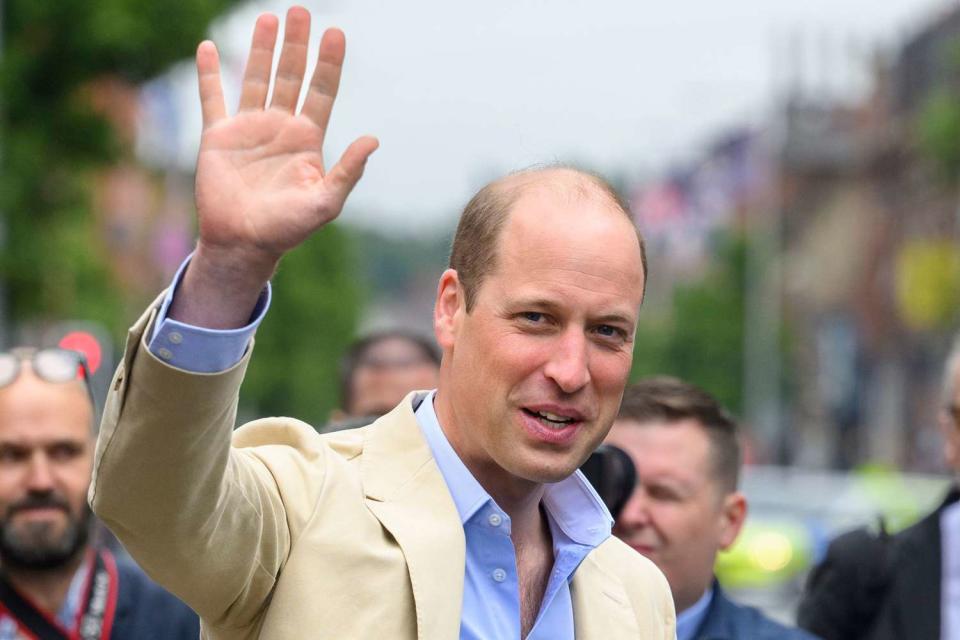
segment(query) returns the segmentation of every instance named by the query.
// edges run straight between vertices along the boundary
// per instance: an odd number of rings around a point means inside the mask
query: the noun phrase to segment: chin
[[[516,467],[515,475],[526,480],[540,484],[557,483],[569,477],[577,470],[578,466],[569,460],[557,461],[553,464],[544,464],[542,460],[535,460],[527,464],[520,463]]]

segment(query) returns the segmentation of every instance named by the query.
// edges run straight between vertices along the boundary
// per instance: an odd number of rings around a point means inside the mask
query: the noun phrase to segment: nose
[[[46,456],[40,453],[36,453],[31,457],[27,472],[27,488],[32,492],[40,493],[51,491],[54,487],[54,479],[53,470],[49,460]]]
[[[544,371],[546,376],[554,381],[563,392],[569,394],[575,393],[587,385],[591,378],[589,368],[588,346],[586,336],[576,328],[572,328],[563,333],[555,344]]]

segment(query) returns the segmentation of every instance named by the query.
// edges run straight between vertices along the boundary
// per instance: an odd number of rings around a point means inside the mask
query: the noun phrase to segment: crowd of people
[[[398,330],[366,336],[348,350],[341,363],[341,406],[326,425],[309,425],[292,418],[264,418],[235,429],[237,400],[257,326],[270,308],[270,278],[282,256],[337,217],[378,142],[362,136],[328,169],[321,152],[345,57],[344,34],[332,29],[323,34],[315,70],[302,97],[310,28],[310,13],[299,7],[289,10],[277,70],[271,68],[280,23],[274,15],[257,18],[237,115],[226,115],[216,48],[206,41],[196,51],[204,127],[197,169],[198,243],[162,298],[135,322],[110,388],[98,435],[82,357],[63,349],[16,349],[0,357],[0,638],[198,638],[241,638],[598,639],[960,639],[960,510],[955,489],[931,517],[895,536],[860,529],[837,539],[809,582],[794,629],[730,599],[713,574],[716,555],[734,543],[750,510],[739,484],[742,458],[738,423],[709,393],[686,381],[656,376],[628,386],[635,333],[648,274],[644,240],[614,189],[597,175],[565,167],[538,168],[507,175],[483,187],[464,208],[437,291],[432,339]],[[960,346],[947,359],[941,420],[950,465],[960,472]],[[622,496],[598,493],[579,469],[595,450],[618,451],[631,470]]]

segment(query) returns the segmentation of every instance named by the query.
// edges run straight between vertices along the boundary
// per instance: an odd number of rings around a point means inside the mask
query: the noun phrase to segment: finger
[[[321,129],[326,130],[337,93],[339,85],[345,52],[345,41],[344,34],[338,29],[328,29],[322,37],[317,63],[303,107],[302,112],[317,124]]]
[[[291,112],[295,110],[303,82],[306,65],[310,27],[310,13],[302,7],[291,7],[287,14],[284,39],[274,85],[271,108],[278,108]]]
[[[258,17],[255,25],[251,47],[248,57],[241,89],[239,111],[260,110],[264,108],[268,92],[274,51],[278,29],[278,18],[271,14],[264,14]]]
[[[226,116],[226,112],[220,74],[219,56],[215,45],[209,41],[204,41],[198,46],[196,60],[200,98],[203,122],[203,127],[207,128]]]
[[[337,164],[332,167],[325,178],[325,183],[341,206],[362,175],[367,161],[370,156],[379,146],[378,140],[371,136],[363,136],[352,143],[345,151]]]

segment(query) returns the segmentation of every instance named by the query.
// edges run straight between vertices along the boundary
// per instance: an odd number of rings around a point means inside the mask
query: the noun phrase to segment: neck
[[[38,607],[53,616],[60,610],[66,598],[72,579],[86,556],[85,549],[81,549],[73,558],[60,567],[50,569],[34,570],[11,566],[4,566],[4,574],[6,578],[13,587]]]
[[[712,587],[712,582],[706,585],[702,591],[695,595],[688,595],[686,598],[679,594],[675,594],[674,598],[675,608],[677,615],[684,614],[700,601]]]
[[[439,393],[435,398],[435,408],[441,429],[457,455],[478,482],[511,519],[511,529],[514,540],[527,538],[532,539],[540,535],[543,523],[540,504],[544,491],[544,484],[518,477],[508,472],[486,456],[476,454],[456,427],[455,416],[439,401]]]

